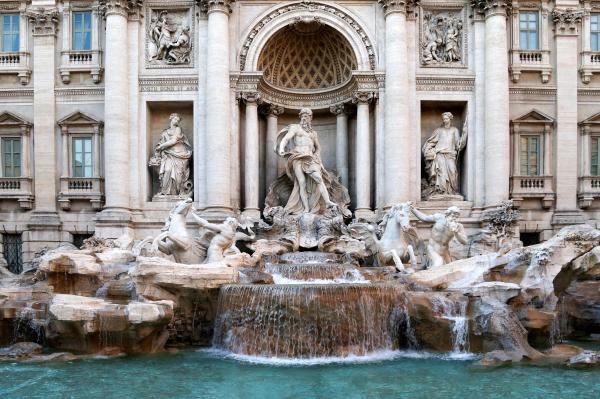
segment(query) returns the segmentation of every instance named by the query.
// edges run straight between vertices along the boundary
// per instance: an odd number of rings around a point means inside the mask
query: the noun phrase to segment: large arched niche
[[[245,32],[238,59],[238,65],[241,72],[255,72],[260,71],[258,67],[260,55],[271,37],[284,28],[299,23],[317,23],[331,27],[346,39],[356,58],[358,71],[374,71],[377,65],[377,61],[373,42],[356,17],[346,10],[337,5],[314,2],[301,1],[275,6],[261,15],[256,23]]]
[[[337,31],[330,26],[321,24],[317,21],[305,22],[300,21],[282,28],[270,37],[259,56],[257,68],[263,73],[262,78],[269,84],[280,90],[290,90],[299,92],[306,91],[333,89],[345,85],[351,80],[353,71],[357,69],[357,60],[348,41]]]

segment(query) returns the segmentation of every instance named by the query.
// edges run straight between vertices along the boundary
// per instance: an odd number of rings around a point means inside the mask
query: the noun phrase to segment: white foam
[[[224,350],[213,348],[198,350],[212,356],[235,360],[240,362],[263,365],[280,366],[294,366],[299,367],[332,364],[354,364],[375,363],[396,360],[404,358],[409,359],[436,359],[454,361],[466,361],[478,359],[479,355],[471,353],[439,353],[429,352],[394,350],[384,350],[371,353],[367,355],[355,355],[327,357],[299,358],[290,358],[266,357],[250,355],[236,354]]]
[[[288,285],[309,284],[327,285],[338,284],[368,284],[371,282],[365,279],[359,271],[355,269],[349,271],[348,275],[343,277],[339,277],[334,279],[309,279],[303,280],[287,278],[282,275],[278,273],[272,273],[273,280],[274,284]]]

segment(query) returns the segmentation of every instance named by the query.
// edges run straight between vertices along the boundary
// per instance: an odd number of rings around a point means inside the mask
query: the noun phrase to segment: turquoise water
[[[122,357],[109,359],[94,359],[64,363],[34,364],[0,363],[0,398],[104,398],[295,398],[307,399],[314,398],[476,398],[528,398],[600,398],[600,371],[579,371],[560,368],[540,368],[516,366],[493,369],[482,369],[474,365],[474,360],[452,360],[445,356],[386,353],[368,363],[338,363],[303,365],[275,364],[257,364],[253,358],[235,359],[212,351],[186,351],[181,353]]]

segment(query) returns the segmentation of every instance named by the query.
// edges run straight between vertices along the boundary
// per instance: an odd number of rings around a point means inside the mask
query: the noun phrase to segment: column
[[[262,110],[267,119],[266,143],[265,154],[265,183],[267,190],[272,183],[278,178],[278,165],[279,157],[275,150],[278,130],[278,116],[284,113],[284,107],[273,105],[268,105]]]
[[[369,104],[373,97],[373,93],[356,92],[353,100],[357,106],[356,145],[356,169],[355,173],[356,179],[356,214],[357,218],[371,219],[372,215],[370,203],[371,195],[370,175],[371,177],[370,137]]]
[[[506,20],[508,0],[486,0],[479,3],[485,13],[485,99],[484,103],[485,111],[485,144],[484,148],[485,160],[485,206],[494,206],[507,199],[509,195],[510,163],[509,103],[508,47],[507,40],[507,24]]]
[[[206,127],[207,131],[205,152],[206,162],[206,210],[211,213],[222,214],[232,213],[230,186],[231,182],[230,124],[231,110],[229,75],[230,71],[229,62],[229,26],[230,0],[207,0],[208,16],[206,54]]]
[[[343,186],[348,187],[348,110],[346,104],[339,104],[334,106],[330,107],[330,112],[336,115],[336,169]]]
[[[29,178],[31,177],[30,162],[31,153],[30,140],[31,124],[26,125],[21,127],[22,151],[22,167],[21,176]]]
[[[129,188],[130,184],[128,174],[123,172],[129,170],[130,164],[128,110],[129,112],[128,91],[128,41],[123,39],[128,38],[128,24],[127,20],[128,12],[127,1],[121,0],[108,0],[106,6],[105,83],[105,143],[107,147],[105,151],[105,186],[106,204],[105,211],[127,212],[129,208]]]
[[[258,102],[261,94],[255,92],[246,92],[241,95],[245,103],[245,126],[244,149],[244,182],[243,182],[245,198],[244,199],[244,215],[249,219],[258,221],[260,219],[259,198],[259,137],[258,114]]]
[[[206,146],[205,142],[207,134],[206,113],[207,108],[205,95],[207,78],[206,73],[207,63],[205,62],[206,58],[207,34],[207,17],[205,13],[199,12],[196,28],[197,33],[196,48],[198,63],[198,96],[195,105],[193,152],[196,155],[193,157],[194,163],[194,201],[197,202],[199,209],[204,209],[206,202],[206,194],[207,190],[206,183],[206,171],[205,166],[207,162],[204,151]]]
[[[472,194],[468,199],[473,201],[476,208],[480,209],[484,207],[485,203],[485,176],[482,172],[485,168],[485,21],[483,16],[479,13],[475,12],[473,16],[474,52],[475,52],[474,63],[475,76],[474,99],[474,109],[468,111],[474,114],[474,131],[468,136],[469,144],[466,151],[474,152],[474,161],[468,165],[474,169],[473,178],[474,182]]]
[[[140,51],[141,43],[146,43],[140,41],[140,33],[142,21],[141,12],[140,8],[133,8],[128,15],[128,87],[128,130],[127,139],[129,143],[130,158],[129,191],[129,204],[131,209],[141,209],[143,204],[146,193],[143,188],[142,181],[146,177],[147,169],[147,159],[145,155],[146,148],[143,134],[141,134],[139,121],[140,117],[139,69],[140,57]]]
[[[55,74],[56,36],[59,14],[55,7],[29,7],[26,12],[33,30],[33,74],[35,78],[33,82],[34,97],[33,102],[33,136],[34,143],[33,150],[34,162],[33,177],[34,207],[26,230],[23,235],[24,247],[24,261],[30,260],[35,252],[45,246],[52,247],[57,245],[61,241],[60,228],[61,224],[57,209],[58,180],[56,142],[56,107],[54,94],[55,86]]]
[[[577,157],[578,153],[578,91],[577,87],[579,59],[578,44],[578,32],[582,14],[575,10],[567,8],[561,6],[573,6],[572,1],[563,0],[557,2],[557,7],[553,12],[555,24],[555,36],[556,54],[560,55],[556,61],[556,84],[557,88],[556,99],[556,121],[555,144],[558,149],[555,161],[555,174],[556,208],[552,223],[557,229],[566,224],[582,223],[583,219],[577,207],[578,173]]]
[[[407,0],[381,0],[385,11],[385,58],[386,80],[385,123],[385,137],[384,141],[385,151],[385,206],[388,207],[398,202],[410,200],[410,185],[406,182],[409,180],[411,151],[413,147],[411,139],[409,112],[409,92],[406,32],[406,23],[407,5],[412,5],[415,1]]]

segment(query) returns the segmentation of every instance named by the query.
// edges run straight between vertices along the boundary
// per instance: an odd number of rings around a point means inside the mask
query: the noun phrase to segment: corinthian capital
[[[384,9],[386,15],[398,12],[406,14],[414,9],[420,2],[420,0],[378,0],[378,3],[380,3]]]
[[[231,4],[236,0],[199,0],[201,10],[206,10],[205,13],[218,12],[223,12],[229,14],[231,11]]]
[[[474,10],[485,13],[487,17],[488,16],[499,14],[506,15],[508,10],[512,7],[512,0],[471,0],[471,5]]]
[[[100,0],[100,5],[101,9],[105,16],[114,15],[120,15],[128,18],[129,13],[134,11],[138,8],[142,6],[142,0]]]
[[[26,10],[26,14],[30,21],[33,27],[33,35],[37,36],[56,35],[57,27],[59,19],[59,11],[55,8],[31,7]]]
[[[552,13],[552,17],[556,27],[556,34],[571,35],[578,33],[578,26],[582,19],[585,13],[585,10],[579,10],[568,8],[566,9],[554,9]]]

